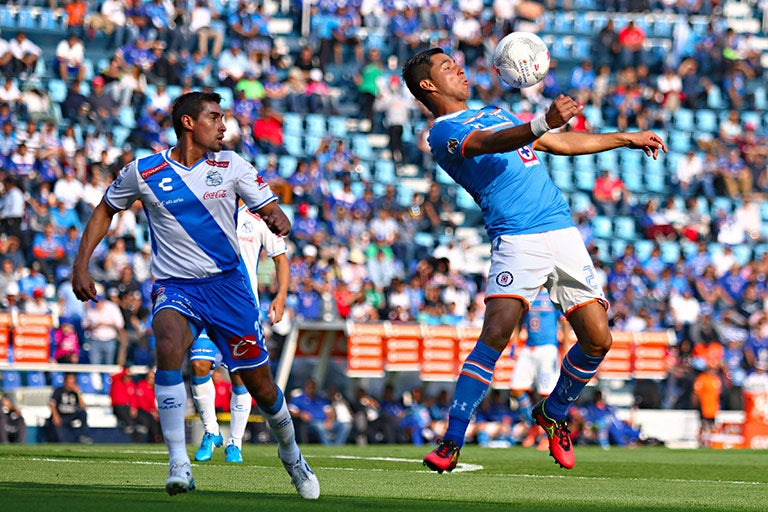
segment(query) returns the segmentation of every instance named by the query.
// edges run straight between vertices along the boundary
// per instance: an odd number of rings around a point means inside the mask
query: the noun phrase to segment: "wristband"
[[[549,131],[550,129],[546,121],[545,115],[543,114],[536,117],[530,122],[530,126],[533,133],[536,138],[540,137]]]

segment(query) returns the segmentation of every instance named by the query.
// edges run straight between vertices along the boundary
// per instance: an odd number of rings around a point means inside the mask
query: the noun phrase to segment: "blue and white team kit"
[[[156,279],[152,292],[154,314],[168,307],[185,316],[195,337],[204,329],[211,335],[230,370],[255,368],[269,362],[262,331],[252,292],[244,274],[238,268],[240,262],[236,223],[237,199],[241,197],[250,210],[259,209],[277,199],[254,167],[234,152],[224,151],[209,154],[190,167],[186,167],[170,158],[171,149],[133,161],[122,169],[118,178],[110,184],[103,199],[115,210],[126,210],[137,200],[141,200],[149,223],[152,251],[151,270]]]
[[[517,361],[513,371],[510,383],[510,389],[523,390],[535,389],[539,395],[546,396],[551,393],[558,379],[560,355],[559,351],[558,328],[559,321],[562,315],[553,305],[546,289],[542,289],[536,299],[532,302],[524,320],[527,333],[526,343],[518,355]]]
[[[506,153],[496,153],[467,158],[463,155],[465,144],[477,130],[497,131],[525,124],[508,111],[491,105],[478,110],[465,110],[445,115],[436,119],[428,137],[428,142],[437,163],[461,186],[471,195],[482,210],[487,231],[492,244],[491,264],[485,298],[498,297],[519,298],[529,307],[543,286],[549,290],[552,302],[566,314],[587,303],[597,301],[608,307],[591,259],[573,222],[569,206],[534,151],[535,143]]]
[[[257,287],[257,272],[259,260],[262,248],[268,257],[273,258],[286,253],[287,249],[285,241],[282,237],[271,232],[259,215],[250,211],[244,206],[237,211],[237,233],[240,250],[241,262],[240,267],[249,284],[249,288],[254,292],[254,303],[258,309],[259,304],[258,295],[255,291]],[[227,363],[222,363],[222,353],[204,330],[194,341],[189,352],[189,361],[200,360],[211,361],[215,366],[221,363],[228,368]]]

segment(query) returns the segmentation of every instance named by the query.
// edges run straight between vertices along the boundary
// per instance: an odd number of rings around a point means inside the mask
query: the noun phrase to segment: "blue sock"
[[[568,410],[581,393],[584,388],[596,373],[599,365],[605,356],[599,357],[591,356],[583,352],[578,342],[568,352],[563,360],[559,378],[553,391],[545,402],[545,414],[553,419],[560,420],[566,418]]]
[[[452,404],[449,411],[449,423],[444,439],[454,441],[459,448],[463,446],[466,431],[473,413],[482,401],[492,380],[495,364],[501,354],[479,340],[465,361],[457,381]]]
[[[183,383],[183,379],[182,375],[181,370],[161,370],[157,369],[155,377],[155,383],[162,386],[172,386],[178,384]]]
[[[261,405],[263,404],[258,404],[262,411],[270,415],[275,415],[280,411],[282,404],[284,400],[284,396],[282,391],[279,386],[276,386],[277,390],[277,395],[275,403],[268,407]]]
[[[525,392],[522,396],[517,399],[518,405],[518,411],[523,420],[530,424],[534,423],[532,416],[532,402],[529,393]]]
[[[248,391],[245,385],[235,385],[234,387],[233,385],[231,390],[233,394],[237,395],[241,395],[248,394]]]
[[[191,384],[196,385],[200,385],[205,383],[209,381],[211,378],[210,374],[208,374],[204,376],[199,376],[191,375]]]

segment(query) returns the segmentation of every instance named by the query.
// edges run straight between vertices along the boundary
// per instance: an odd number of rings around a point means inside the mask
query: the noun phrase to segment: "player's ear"
[[[192,130],[194,122],[194,120],[190,115],[186,115],[186,114],[181,116],[181,121],[183,128],[187,129],[188,130]]]
[[[428,92],[434,92],[436,89],[436,87],[432,80],[428,78],[426,78],[419,81],[419,87],[424,90]]]

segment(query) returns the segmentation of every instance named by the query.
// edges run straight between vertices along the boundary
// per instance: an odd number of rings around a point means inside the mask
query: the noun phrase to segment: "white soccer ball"
[[[493,67],[503,82],[512,87],[521,88],[533,86],[545,78],[550,67],[550,55],[548,47],[537,34],[526,32],[512,32],[500,40],[496,47],[493,57]]]

